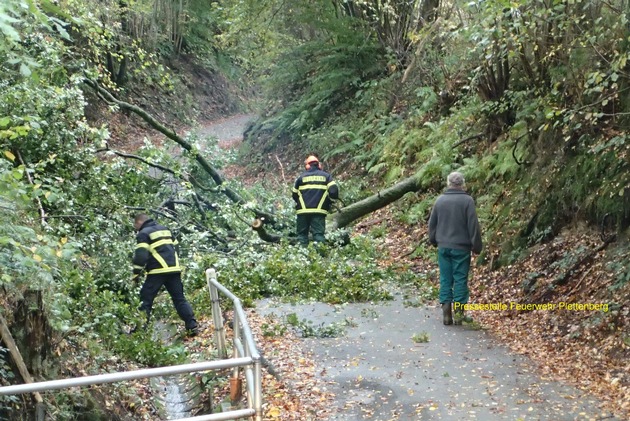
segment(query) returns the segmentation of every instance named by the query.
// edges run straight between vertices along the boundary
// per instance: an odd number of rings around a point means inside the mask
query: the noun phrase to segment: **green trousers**
[[[306,246],[309,242],[309,232],[311,232],[313,236],[313,241],[323,243],[325,242],[325,227],[326,215],[315,213],[311,214],[305,213],[307,214],[298,214],[297,217],[296,225],[298,240],[299,244]]]
[[[463,304],[468,302],[469,297],[468,278],[469,268],[470,270],[471,255],[471,251],[447,248],[438,248],[438,262],[440,274],[440,286],[439,297],[440,303],[458,302]]]

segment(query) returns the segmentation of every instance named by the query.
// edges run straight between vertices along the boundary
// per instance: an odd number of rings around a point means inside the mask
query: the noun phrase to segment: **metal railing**
[[[231,397],[233,401],[240,397],[241,383],[239,368],[244,367],[248,400],[248,408],[255,411],[255,421],[262,421],[262,392],[261,357],[255,345],[253,336],[240,300],[226,288],[217,281],[216,271],[212,269],[206,269],[206,278],[210,292],[213,320],[215,328],[215,339],[220,357],[227,358],[226,335],[224,327],[222,312],[220,306],[219,291],[233,302],[233,320],[232,324],[233,336],[232,359],[246,358],[251,360],[251,364],[245,365],[234,365],[230,381]]]
[[[85,386],[179,374],[213,370],[233,369],[230,384],[232,401],[237,400],[240,396],[241,385],[239,373],[240,367],[244,368],[248,398],[247,404],[248,408],[232,410],[220,413],[197,416],[183,419],[179,421],[219,421],[240,419],[254,416],[255,421],[262,421],[262,392],[261,359],[254,342],[252,333],[245,316],[240,300],[216,280],[216,272],[212,269],[207,269],[206,276],[212,303],[212,311],[215,328],[215,339],[221,360],[130,371],[110,373],[97,375],[0,387],[0,396],[39,392]],[[219,303],[219,291],[232,300],[234,308],[233,334],[233,358],[227,358],[226,338],[222,315]]]

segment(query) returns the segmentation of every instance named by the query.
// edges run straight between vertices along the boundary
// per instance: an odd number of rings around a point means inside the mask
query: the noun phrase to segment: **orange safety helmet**
[[[315,155],[311,155],[304,161],[305,165],[305,167],[308,171],[311,167],[311,163],[316,163],[321,167],[320,163],[318,159]]]

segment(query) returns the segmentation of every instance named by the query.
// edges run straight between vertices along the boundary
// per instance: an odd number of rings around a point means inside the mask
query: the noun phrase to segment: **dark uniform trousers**
[[[325,243],[325,235],[326,215],[319,213],[302,213],[297,215],[296,227],[299,244],[308,245],[309,239],[309,232],[312,233],[314,242]]]
[[[139,310],[146,312],[148,318],[150,316],[154,300],[163,284],[171,297],[174,306],[179,316],[185,323],[186,329],[194,329],[197,325],[192,308],[188,301],[185,299],[180,271],[171,273],[157,274],[147,275],[146,279],[140,291],[140,296],[142,303]]]

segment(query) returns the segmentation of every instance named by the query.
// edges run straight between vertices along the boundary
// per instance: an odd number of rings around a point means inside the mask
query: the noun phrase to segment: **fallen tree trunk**
[[[390,187],[380,191],[373,195],[347,206],[332,214],[329,223],[327,223],[327,231],[333,231],[345,227],[354,221],[366,215],[386,206],[403,197],[406,193],[419,191],[421,187],[420,179],[416,174],[405,179]]]
[[[282,235],[268,233],[265,228],[265,224],[263,219],[256,218],[251,225],[252,229],[257,232],[258,235],[263,241],[273,243],[277,243],[281,241],[283,237]]]
[[[33,379],[12,336],[7,323],[3,316],[0,313],[0,337],[6,345],[13,360],[16,365],[21,376],[25,383],[29,384],[33,383]],[[39,392],[32,392],[36,403],[36,419],[44,421],[44,411],[45,410],[43,398]]]

